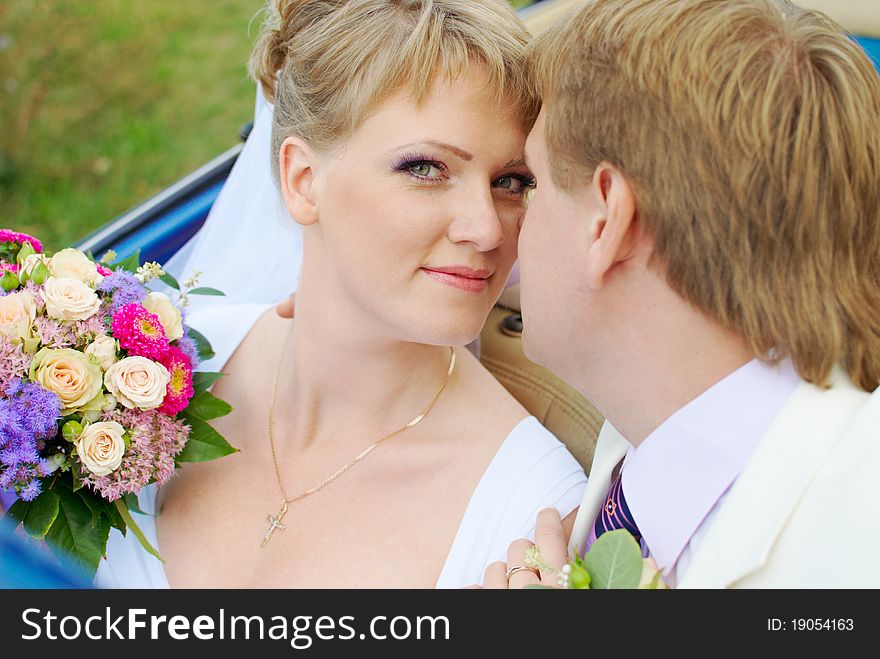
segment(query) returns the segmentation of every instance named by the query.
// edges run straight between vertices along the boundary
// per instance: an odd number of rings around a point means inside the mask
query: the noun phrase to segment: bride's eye
[[[437,182],[443,180],[446,167],[441,163],[422,156],[405,156],[398,162],[394,164],[393,169],[399,172],[403,172],[407,174],[412,178],[420,182]]]
[[[410,167],[409,171],[418,176],[425,177],[430,177],[437,168],[433,165],[426,162],[416,163]]]
[[[524,195],[532,190],[536,187],[536,183],[535,179],[529,176],[517,174],[511,174],[499,178],[493,183],[493,187],[499,188],[505,190],[511,194],[518,195]]]

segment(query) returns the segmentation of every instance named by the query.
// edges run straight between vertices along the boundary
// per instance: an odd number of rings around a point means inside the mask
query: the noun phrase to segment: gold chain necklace
[[[272,393],[269,414],[269,439],[277,479],[283,499],[277,516],[266,515],[269,526],[260,547],[265,547],[276,529],[285,530],[286,526],[281,523],[288,510],[290,504],[305,498],[317,492],[343,474],[383,443],[395,437],[418,424],[430,411],[446,387],[454,370],[456,362],[455,350],[450,346],[450,361],[444,379],[435,395],[422,412],[402,427],[382,437],[367,447],[351,460],[315,486],[293,497],[288,497],[278,461],[274,439],[274,410],[278,378],[292,333],[291,331],[285,342],[273,382]]]

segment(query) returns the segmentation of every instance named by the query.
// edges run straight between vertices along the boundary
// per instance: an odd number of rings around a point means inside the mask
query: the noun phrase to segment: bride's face
[[[403,340],[435,344],[463,344],[476,337],[505,283],[515,258],[526,193],[534,183],[522,160],[526,134],[515,118],[489,96],[484,73],[477,68],[451,83],[440,78],[419,107],[404,94],[386,101],[362,123],[343,147],[329,154],[311,155],[312,174],[298,188],[308,194],[311,210],[287,203],[293,217],[306,216],[306,260],[317,254],[322,294],[332,295],[333,288],[354,300],[355,305]]]

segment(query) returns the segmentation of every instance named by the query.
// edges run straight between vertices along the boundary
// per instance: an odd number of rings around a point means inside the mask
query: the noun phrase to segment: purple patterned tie
[[[604,504],[599,512],[587,541],[586,549],[590,548],[595,540],[605,532],[620,529],[624,529],[633,535],[642,548],[645,555],[646,548],[642,540],[641,534],[624,497],[622,486],[622,479],[621,468],[624,460],[621,460],[612,472],[612,483],[606,496]]]

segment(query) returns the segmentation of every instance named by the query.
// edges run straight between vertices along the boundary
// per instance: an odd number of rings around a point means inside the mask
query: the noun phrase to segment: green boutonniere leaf
[[[584,564],[591,577],[591,589],[636,589],[639,585],[642,572],[642,559],[640,546],[627,530],[620,529],[602,534],[594,543],[584,558]]]

